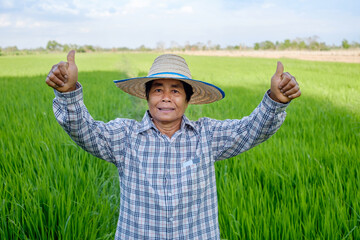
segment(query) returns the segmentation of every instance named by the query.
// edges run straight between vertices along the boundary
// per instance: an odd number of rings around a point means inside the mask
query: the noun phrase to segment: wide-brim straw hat
[[[205,82],[197,80],[192,79],[190,71],[185,59],[180,56],[172,54],[165,54],[159,56],[155,59],[147,76],[127,79],[121,80],[114,80],[114,83],[121,89],[127,93],[140,98],[146,99],[145,87],[145,83],[157,79],[173,79],[182,81],[187,83],[192,86],[193,92],[194,92],[190,99],[189,104],[205,104],[214,102],[220,100],[225,97],[225,92],[218,87],[212,84]]]

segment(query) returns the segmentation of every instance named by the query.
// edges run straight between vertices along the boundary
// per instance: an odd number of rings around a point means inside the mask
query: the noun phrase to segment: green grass
[[[360,64],[316,62],[282,59],[285,69],[295,75],[302,89],[302,97],[293,101],[287,109],[288,115],[283,126],[270,140],[239,156],[216,163],[216,171],[219,205],[219,217],[221,237],[225,239],[360,239],[360,143]],[[45,85],[45,78],[52,65],[61,60],[66,60],[66,55],[0,56],[0,113],[0,239],[113,239],[115,233],[119,207],[119,185],[116,167],[92,156],[77,147],[56,122],[52,112],[53,91]],[[220,119],[240,118],[249,114],[258,104],[270,84],[270,79],[276,68],[276,59],[186,56],[194,78],[217,84],[225,90],[227,96],[219,102],[207,105],[189,106],[186,115],[194,120],[204,116]],[[115,87],[112,80],[146,74],[157,54],[77,54],[76,59],[79,69],[79,79],[84,87],[84,100],[91,114],[96,120],[108,121],[117,117],[141,119],[146,108],[146,102],[127,95]]]

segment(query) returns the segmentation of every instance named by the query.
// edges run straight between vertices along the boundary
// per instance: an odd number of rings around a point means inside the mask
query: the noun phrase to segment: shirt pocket
[[[188,196],[199,196],[199,194],[201,194],[206,190],[207,186],[207,180],[205,177],[206,164],[202,160],[200,157],[194,157],[193,159],[184,161],[182,163],[182,178],[181,176],[182,184],[181,182],[183,194],[185,194]]]

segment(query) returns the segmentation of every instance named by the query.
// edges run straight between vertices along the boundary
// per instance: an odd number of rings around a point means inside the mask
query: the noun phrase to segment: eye
[[[179,91],[175,89],[172,91],[175,93],[179,93]]]
[[[161,89],[155,89],[154,92],[161,92]]]

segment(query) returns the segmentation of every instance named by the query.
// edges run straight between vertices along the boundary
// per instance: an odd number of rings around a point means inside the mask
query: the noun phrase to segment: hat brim
[[[212,84],[205,82],[197,80],[186,78],[164,77],[141,77],[137,78],[133,78],[121,80],[114,80],[115,85],[127,93],[140,98],[146,99],[145,88],[145,83],[157,79],[171,79],[183,81],[187,83],[192,86],[194,94],[191,97],[189,104],[206,104],[214,102],[220,100],[225,97],[224,91],[218,87]]]

